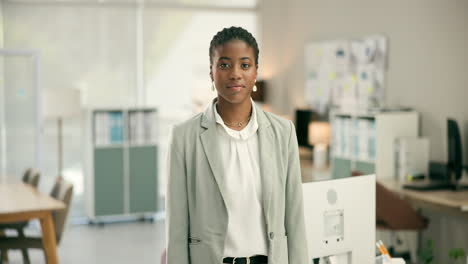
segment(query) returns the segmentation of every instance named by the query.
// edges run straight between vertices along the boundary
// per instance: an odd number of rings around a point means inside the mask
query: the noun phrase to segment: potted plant
[[[449,257],[451,261],[451,264],[464,264],[464,262],[463,262],[465,258],[466,254],[464,250],[460,248],[454,248],[449,251]]]

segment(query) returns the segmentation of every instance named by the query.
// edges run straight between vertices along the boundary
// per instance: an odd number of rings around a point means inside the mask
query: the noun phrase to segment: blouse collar
[[[218,103],[217,101],[214,101],[212,105],[213,111],[215,118],[216,123],[222,127],[227,134],[231,137],[235,139],[244,140],[246,140],[252,136],[257,132],[258,128],[257,116],[256,109],[254,101],[251,98],[252,108],[251,118],[247,125],[243,129],[239,131],[232,129],[228,127],[224,124],[223,120],[219,114],[216,107]]]

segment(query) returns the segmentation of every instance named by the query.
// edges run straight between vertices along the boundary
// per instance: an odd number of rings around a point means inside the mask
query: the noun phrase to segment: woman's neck
[[[250,118],[252,111],[252,105],[251,100],[245,100],[244,102],[236,104],[229,103],[221,98],[218,98],[217,106],[217,110],[223,121],[226,125],[231,124],[237,124],[242,123],[243,125],[239,127],[233,126],[234,127],[228,126],[236,130],[242,129],[248,122]]]

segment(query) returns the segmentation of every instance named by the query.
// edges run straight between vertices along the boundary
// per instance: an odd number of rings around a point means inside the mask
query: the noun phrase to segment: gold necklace
[[[246,124],[250,121],[251,117],[250,115],[247,120],[242,122],[226,123],[223,119],[223,123],[227,126],[234,127],[234,126],[241,127],[245,124]]]
[[[248,123],[250,121],[252,113],[252,108],[251,111],[250,111],[248,119],[245,121],[240,122],[226,123],[223,119],[223,123],[227,126],[232,127],[238,126],[236,127],[241,127]]]

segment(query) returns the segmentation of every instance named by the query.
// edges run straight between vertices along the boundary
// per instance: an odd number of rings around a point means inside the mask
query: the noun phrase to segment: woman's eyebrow
[[[218,59],[220,60],[231,60],[231,58],[223,56]]]
[[[243,57],[239,59],[242,60],[247,60],[245,59],[250,60],[252,59],[249,57]]]

